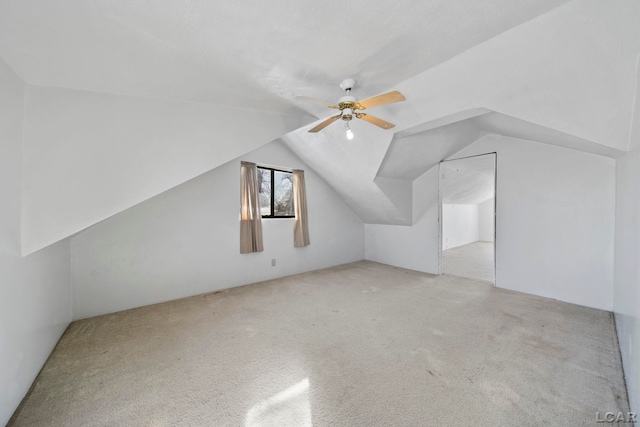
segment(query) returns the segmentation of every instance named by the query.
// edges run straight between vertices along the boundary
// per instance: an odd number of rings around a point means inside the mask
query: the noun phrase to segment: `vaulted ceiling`
[[[200,0],[163,1],[0,0],[0,55],[27,85],[25,136],[26,151],[25,254],[38,249],[278,138],[330,184],[367,223],[411,224],[415,220],[407,203],[414,178],[487,133],[499,133],[614,157],[628,148],[640,46],[640,2],[629,0],[610,2],[583,0],[515,0],[351,1],[208,2]],[[398,125],[388,132],[357,120],[352,126],[357,138],[348,142],[339,122],[314,135],[307,132],[313,123],[332,114],[326,107],[295,101],[298,94],[335,102],[343,94],[338,83],[348,76],[359,81],[354,93],[360,99],[393,89],[403,92],[408,101],[377,108],[373,113]],[[71,113],[82,116],[87,123],[105,121],[94,141],[70,125]],[[89,163],[83,169],[71,164],[62,174],[59,165],[49,166],[44,152],[60,158],[75,156]],[[90,200],[97,191],[101,197],[78,213],[67,200]],[[64,193],[65,204],[46,198],[53,190]],[[125,134],[140,123],[134,141]],[[111,110],[124,111],[121,118],[104,115]],[[98,187],[106,178],[116,189]],[[110,159],[109,168],[101,164],[99,157]],[[76,181],[95,182],[82,188]],[[132,167],[145,160],[145,169]],[[150,125],[159,128],[149,135]],[[132,142],[140,146],[131,153]],[[155,111],[163,118],[154,121]]]
[[[142,0],[131,1],[37,0],[16,1],[2,0],[0,8],[0,53],[29,84],[80,89],[102,92],[203,102],[275,111],[296,112],[300,108],[291,98],[294,94],[327,97],[340,95],[338,84],[344,78],[353,76],[361,83],[363,96],[376,94],[501,33],[550,10],[566,0],[493,0],[488,3],[471,0],[408,2],[389,0],[324,1],[318,2],[287,0],[273,1],[214,2],[201,0],[162,1]]]
[[[452,204],[473,205],[482,203],[494,197],[495,195],[495,155],[491,154],[484,155],[452,160],[443,162],[442,167],[442,204]]]

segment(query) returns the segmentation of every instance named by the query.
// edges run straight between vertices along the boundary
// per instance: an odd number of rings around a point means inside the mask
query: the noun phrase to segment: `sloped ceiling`
[[[503,32],[550,10],[566,0],[493,0],[487,3],[470,0],[411,2],[376,0],[302,2],[298,0],[218,2],[191,0],[86,1],[82,0],[2,0],[0,4],[0,54],[29,84],[80,89],[92,91],[194,101],[279,111],[293,112],[299,107],[290,101],[292,95],[330,96],[343,78],[353,76],[361,82],[363,96],[376,94]]]
[[[443,162],[442,171],[443,178],[442,199],[442,203],[447,204],[479,204],[488,200],[494,196],[495,188],[495,156],[490,154]]]
[[[40,111],[39,121],[25,118],[27,184],[23,198],[28,253],[71,234],[172,187],[279,136],[287,146],[318,172],[367,223],[412,224],[412,181],[435,164],[488,133],[500,133],[613,157],[628,149],[640,46],[640,1],[604,2],[581,0],[524,0],[396,2],[391,0],[303,2],[290,0],[274,2],[137,1],[121,2],[66,0],[0,0],[0,56],[21,76],[35,95],[25,112]],[[378,108],[372,113],[398,125],[388,132],[357,120],[352,125],[357,138],[347,142],[340,122],[315,135],[306,132],[313,123],[332,114],[324,107],[295,101],[296,94],[334,101],[343,94],[337,85],[346,77],[355,77],[359,84],[354,93],[360,99],[393,89],[402,90],[408,101]],[[119,99],[112,102],[133,113],[110,126],[108,137],[98,138],[85,150],[88,160],[85,169],[102,171],[99,178],[85,177],[73,164],[32,163],[41,150],[51,150],[64,163],[64,150],[83,149],[87,128],[80,139],[72,123],[52,122],[51,115],[70,117],[69,111],[58,113],[61,98],[90,98],[87,115],[96,120],[104,116],[100,92]],[[138,151],[136,159],[154,158],[137,177],[133,168],[122,178],[117,159],[137,141],[119,138],[138,122],[146,124],[136,134],[162,135],[163,144],[149,143]],[[97,178],[118,187],[137,189],[124,200],[119,191],[103,192],[95,211],[79,212],[69,200],[85,200]],[[135,110],[155,101],[128,100],[133,98],[168,101],[182,121],[163,133],[169,114],[154,121],[150,112],[139,122]],[[181,151],[177,129],[193,133],[189,110],[198,116],[197,141]],[[272,123],[268,137],[260,139],[246,129]],[[76,92],[51,98],[42,108],[34,103],[53,90]],[[225,135],[244,131],[242,147],[231,138],[219,138],[218,131]],[[178,154],[181,169],[168,175],[166,170]],[[52,188],[63,193],[60,204],[48,198]],[[209,113],[217,116],[212,126],[201,125]],[[50,142],[53,134],[61,141],[72,141],[57,147]],[[100,156],[117,164],[99,166]],[[95,95],[74,95],[78,90]],[[162,181],[162,185],[136,185]],[[207,149],[207,139],[217,148]],[[76,183],[84,178],[82,190]]]

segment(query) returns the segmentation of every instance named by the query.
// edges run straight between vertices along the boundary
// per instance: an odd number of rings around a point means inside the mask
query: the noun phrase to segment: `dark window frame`
[[[270,170],[270,186],[271,190],[270,199],[270,215],[262,215],[262,219],[272,219],[291,218],[295,218],[295,215],[275,215],[275,172],[285,173],[293,175],[293,172],[290,170],[286,170],[265,166],[257,165],[258,169],[266,170]]]

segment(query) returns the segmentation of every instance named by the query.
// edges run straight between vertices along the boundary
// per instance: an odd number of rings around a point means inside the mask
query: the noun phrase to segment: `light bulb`
[[[354,137],[354,136],[353,132],[349,126],[348,121],[346,124],[346,136],[348,140],[352,140]]]
[[[354,135],[351,129],[347,129],[346,131],[346,135],[347,139],[352,140],[354,137]]]

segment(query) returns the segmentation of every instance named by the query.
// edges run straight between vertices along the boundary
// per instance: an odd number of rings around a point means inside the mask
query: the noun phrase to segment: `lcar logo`
[[[596,423],[637,423],[637,414],[634,412],[606,412],[602,414],[600,412],[596,412]]]

